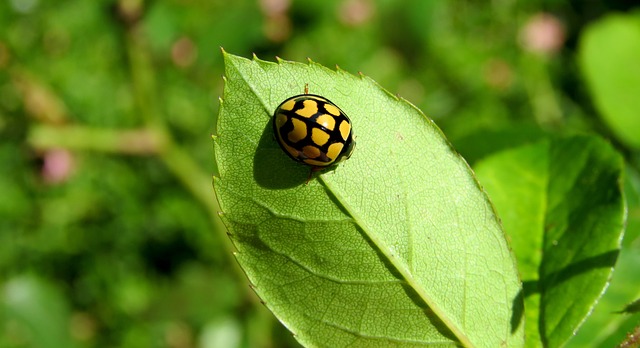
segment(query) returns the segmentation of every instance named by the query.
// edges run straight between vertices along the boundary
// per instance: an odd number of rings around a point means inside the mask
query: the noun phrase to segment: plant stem
[[[537,121],[542,127],[551,128],[560,126],[564,120],[563,112],[559,102],[549,74],[547,63],[544,59],[533,54],[524,54],[522,67],[528,67],[525,71],[526,82],[525,87],[528,92],[534,116]]]
[[[67,148],[73,150],[84,150],[133,155],[145,155],[161,153],[167,145],[167,139],[165,134],[148,129],[122,130],[98,128],[83,126],[54,126],[43,124],[38,124],[30,128],[27,141],[30,145],[37,149]]]
[[[196,164],[190,156],[176,145],[166,126],[160,106],[157,86],[153,69],[153,65],[146,48],[146,43],[135,28],[127,31],[126,40],[126,49],[129,60],[131,78],[135,101],[140,115],[147,128],[155,134],[161,134],[164,141],[164,145],[158,155],[168,169],[201,204],[205,207],[215,229],[221,232],[218,236],[223,236],[226,229],[217,214],[220,210],[219,205],[213,194],[212,185],[212,176],[205,173],[200,166]],[[225,236],[221,241],[226,246],[226,255],[232,255],[232,245]]]

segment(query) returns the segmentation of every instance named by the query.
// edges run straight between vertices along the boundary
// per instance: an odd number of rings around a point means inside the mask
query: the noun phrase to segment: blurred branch
[[[42,150],[60,148],[65,148],[73,150],[87,150],[122,154],[143,155],[153,154],[162,152],[167,143],[167,137],[161,132],[146,129],[132,130],[120,130],[88,127],[84,126],[54,126],[39,124],[30,129],[28,136],[28,143],[35,148]]]
[[[221,232],[219,235],[223,244],[227,249],[224,253],[233,259],[233,248],[230,241],[222,234],[226,233],[226,229],[218,215],[221,210],[217,201],[214,196],[212,185],[212,176],[204,171],[192,158],[189,154],[184,151],[176,144],[166,126],[164,112],[159,106],[162,99],[155,79],[156,75],[146,42],[135,24],[126,30],[126,49],[129,60],[130,73],[134,92],[134,97],[139,113],[147,127],[165,135],[166,144],[158,154],[168,169],[191,193],[207,210],[215,230]],[[238,275],[242,278],[245,276],[236,265]],[[233,260],[230,264],[237,265]]]
[[[154,129],[120,130],[88,127],[84,126],[55,126],[39,124],[32,127],[29,131],[27,141],[35,150],[65,149],[85,151],[95,151],[119,154],[138,155],[156,155],[161,159],[168,169],[182,184],[206,209],[215,228],[220,231],[227,231],[217,215],[220,209],[212,189],[212,176],[205,173],[192,159],[189,155],[178,146],[168,134],[158,128]]]
[[[62,100],[46,85],[27,71],[20,68],[12,68],[11,73],[13,82],[22,95],[25,109],[28,115],[41,122],[49,124],[62,124],[66,122],[68,118],[67,108]]]
[[[562,125],[564,118],[562,109],[557,98],[557,94],[549,73],[547,63],[544,58],[533,54],[525,54],[523,64],[525,76],[525,85],[532,107],[534,116],[538,123],[543,127],[556,127]]]
[[[124,49],[128,58],[128,64],[132,93],[136,110],[135,115],[139,116],[141,127],[134,129],[107,129],[98,127],[71,124],[67,108],[62,99],[35,75],[14,66],[12,73],[12,82],[22,96],[27,114],[35,120],[28,130],[27,143],[38,152],[54,149],[66,149],[80,151],[92,151],[122,155],[157,156],[165,165],[167,169],[177,180],[206,210],[216,235],[225,247],[224,251],[239,278],[246,279],[233,258],[233,247],[229,239],[225,237],[226,229],[217,213],[221,210],[214,195],[212,185],[212,175],[202,168],[187,151],[175,141],[166,122],[166,113],[163,109],[163,90],[155,78],[158,73],[155,69],[146,40],[138,25],[139,14],[141,3],[118,3],[124,7],[118,8],[119,13],[125,20]]]
[[[157,127],[164,127],[164,123],[158,101],[160,100],[156,86],[155,75],[152,66],[152,62],[148,54],[148,51],[145,46],[144,40],[138,37],[140,34],[134,28],[128,32],[126,40],[126,49],[130,67],[129,71],[132,83],[134,100],[145,123]]]
[[[191,193],[197,199],[204,205],[218,231],[224,232],[226,230],[217,214],[221,210],[214,195],[212,185],[212,176],[205,173],[202,170],[191,158],[188,154],[176,146],[170,146],[159,155],[166,166]]]

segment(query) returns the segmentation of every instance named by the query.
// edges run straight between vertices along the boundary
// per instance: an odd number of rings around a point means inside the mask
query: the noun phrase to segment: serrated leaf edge
[[[410,272],[389,248],[385,247],[381,240],[375,236],[359,216],[353,213],[354,209],[345,203],[345,199],[336,193],[335,188],[320,174],[318,180],[336,199],[343,207],[347,213],[351,215],[354,221],[366,234],[381,252],[403,277],[405,282],[411,287],[458,339],[463,346],[474,346],[467,335],[454,323],[448,319],[448,313],[441,309],[419,284],[415,280]],[[263,60],[254,55],[250,61],[261,64],[288,64],[314,66],[333,74],[341,74],[365,80],[397,102],[404,103],[418,113],[437,130],[448,146],[450,150],[466,167],[477,187],[481,192],[491,208],[496,220],[501,227],[502,235],[507,244],[512,263],[516,264],[514,256],[503,229],[495,208],[489,199],[486,192],[480,184],[471,168],[464,158],[455,150],[440,128],[418,108],[409,101],[390,92],[381,86],[374,80],[360,72],[357,76],[337,66],[335,71],[309,59],[307,64],[293,61],[289,61],[276,57],[276,63]],[[223,50],[225,64],[231,61],[228,57],[248,60],[248,59],[230,54]],[[267,113],[270,114],[267,103],[261,98],[258,93],[254,93]],[[283,323],[291,332],[295,333],[289,326]],[[252,91],[254,86],[249,85]],[[242,72],[240,76],[244,79]]]

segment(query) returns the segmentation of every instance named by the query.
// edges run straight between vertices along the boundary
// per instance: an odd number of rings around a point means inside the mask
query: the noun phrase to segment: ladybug
[[[312,167],[312,172],[328,167],[350,157],[355,145],[353,138],[351,121],[341,109],[325,97],[307,93],[309,89],[305,88],[305,94],[297,95],[289,98],[282,102],[275,110],[273,118],[273,127],[277,142],[288,156],[297,161]]]

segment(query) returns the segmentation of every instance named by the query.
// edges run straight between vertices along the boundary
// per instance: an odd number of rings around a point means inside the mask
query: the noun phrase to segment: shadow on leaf
[[[577,262],[572,263],[557,271],[549,273],[543,280],[531,280],[523,281],[523,288],[525,297],[538,293],[556,286],[578,275],[597,269],[606,268],[612,268],[615,264],[620,250],[613,250],[608,252],[602,253]]]
[[[274,137],[271,120],[266,125],[262,133],[253,161],[253,173],[255,181],[262,187],[269,189],[286,189],[298,186],[305,183],[309,174],[309,167],[299,163],[297,163],[287,156],[277,143]]]
[[[523,293],[525,293],[525,289],[521,289],[516,296],[513,301],[512,305],[513,311],[511,319],[511,332],[514,334],[522,323],[522,320],[524,316],[524,298]]]
[[[559,270],[551,272],[545,276],[540,280],[531,280],[523,281],[523,291],[525,297],[539,293],[543,293],[577,276],[594,270],[614,267],[620,250],[611,250],[570,264]],[[544,326],[541,326],[543,342],[548,335],[544,332]],[[540,318],[544,320],[544,313]]]

